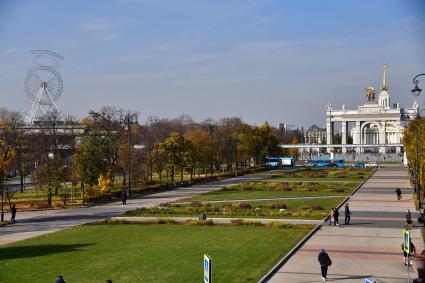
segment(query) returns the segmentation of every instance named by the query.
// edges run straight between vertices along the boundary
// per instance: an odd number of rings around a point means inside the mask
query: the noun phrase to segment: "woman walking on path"
[[[333,222],[335,225],[335,208],[332,208],[330,215],[330,218],[329,225],[332,225]]]
[[[322,280],[325,281],[327,276],[328,267],[332,265],[332,262],[330,258],[324,249],[320,249],[319,255],[318,256],[318,260],[321,268],[321,272]]]

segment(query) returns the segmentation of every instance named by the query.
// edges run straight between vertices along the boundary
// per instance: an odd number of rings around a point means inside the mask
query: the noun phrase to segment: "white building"
[[[381,89],[376,102],[375,95],[375,89],[371,87],[366,88],[366,99],[365,103],[352,110],[347,108],[343,105],[341,109],[334,109],[329,102],[326,109],[326,141],[327,145],[333,145],[332,139],[334,131],[335,123],[341,123],[342,146],[347,144],[347,136],[350,128],[350,132],[353,139],[353,147],[358,153],[368,151],[367,145],[371,145],[371,149],[375,149],[379,148],[379,152],[382,153],[394,151],[400,154],[401,150],[404,127],[405,122],[413,118],[418,108],[417,102],[412,108],[404,109],[400,107],[399,103],[391,104],[391,98],[388,92],[388,87],[386,77],[386,64],[385,64],[382,84],[380,88]],[[348,147],[342,147],[342,152],[346,152]]]

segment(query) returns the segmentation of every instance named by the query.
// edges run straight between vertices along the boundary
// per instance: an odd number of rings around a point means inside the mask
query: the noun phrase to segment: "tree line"
[[[80,120],[69,118],[64,121],[56,121],[54,114],[31,129],[25,128],[20,114],[6,109],[0,109],[0,175],[1,185],[10,173],[17,172],[21,179],[21,193],[23,190],[24,176],[31,174],[34,185],[48,187],[48,202],[51,203],[51,196],[58,193],[58,188],[66,182],[71,183],[73,187],[79,186],[84,194],[87,187],[107,191],[119,178],[124,186],[129,182],[136,184],[153,181],[154,177],[173,183],[183,181],[184,175],[190,175],[191,180],[195,175],[210,176],[219,171],[237,173],[249,167],[261,166],[268,156],[287,155],[291,153],[280,148],[278,143],[290,143],[301,139],[301,132],[297,130],[282,131],[266,123],[260,126],[250,125],[235,117],[225,118],[216,121],[209,119],[202,122],[195,122],[187,114],[175,119],[161,119],[151,116],[144,124],[137,120],[137,113],[107,106],[97,111],[90,111],[87,117]]]

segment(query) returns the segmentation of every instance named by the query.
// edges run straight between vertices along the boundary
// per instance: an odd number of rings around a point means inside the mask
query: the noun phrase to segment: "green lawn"
[[[327,183],[323,182],[266,182],[259,181],[255,182],[249,182],[242,184],[234,185],[226,187],[220,190],[200,195],[187,199],[189,201],[225,200],[238,200],[245,199],[268,198],[293,197],[318,196],[324,196],[337,195],[344,196],[349,194],[359,185],[361,181],[349,182],[333,182]]]
[[[66,283],[103,282],[108,278],[115,282],[201,282],[203,275],[203,254],[209,254],[213,261],[213,282],[256,282],[284,255],[301,239],[310,231],[306,228],[288,229],[270,228],[250,226],[205,226],[165,224],[161,225],[88,225],[22,241],[0,247],[0,282],[18,283],[31,282],[53,282],[58,275],[63,275]]]
[[[293,200],[255,201],[231,202],[209,203],[194,202],[187,204],[171,203],[173,204],[164,204],[163,206],[150,208],[143,208],[127,212],[126,216],[155,216],[159,217],[186,216],[198,216],[203,212],[209,217],[227,217],[250,218],[284,218],[307,219],[323,219],[330,211],[332,207],[336,207],[344,198],[328,198]]]

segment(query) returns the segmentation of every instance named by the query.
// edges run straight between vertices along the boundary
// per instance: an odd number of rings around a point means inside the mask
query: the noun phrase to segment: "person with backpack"
[[[406,252],[404,248],[404,241],[401,245],[402,250],[403,252],[404,260],[404,264],[407,265],[412,265],[412,261],[408,262],[408,256],[409,258],[412,254],[416,254],[416,249],[412,241],[410,239],[410,246],[409,253]]]
[[[321,277],[323,281],[327,281],[326,280],[328,269],[328,267],[332,265],[332,262],[329,256],[326,252],[325,249],[321,248],[318,256],[318,260],[321,268]]]

